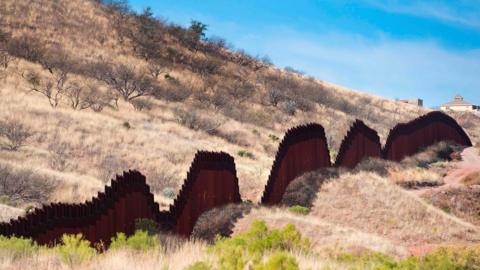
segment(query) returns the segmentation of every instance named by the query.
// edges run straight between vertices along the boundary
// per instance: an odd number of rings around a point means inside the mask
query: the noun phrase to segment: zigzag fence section
[[[102,242],[108,245],[112,237],[118,232],[123,232],[128,235],[134,233],[136,220],[141,218],[154,220],[163,228],[179,235],[189,236],[199,216],[206,211],[223,205],[241,202],[234,159],[226,153],[217,153],[200,151],[196,154],[180,192],[168,211],[160,211],[147,184],[143,175],[136,171],[125,172],[122,176],[118,176],[95,198],[82,204],[49,204],[25,216],[0,225],[0,235],[32,238],[40,244],[53,244],[59,240],[63,234],[74,234],[81,233],[92,243]],[[391,160],[398,161],[405,157],[416,153],[422,148],[441,141],[452,141],[464,146],[472,146],[471,142],[467,135],[454,119],[440,112],[432,112],[405,124],[400,124],[391,130],[385,146],[382,151],[377,133],[357,119],[343,140],[334,166],[353,168],[366,157],[382,157]],[[309,124],[296,127],[288,130],[279,146],[261,201],[263,205],[279,204],[289,183],[303,173],[332,166],[323,126],[316,124]]]
[[[24,217],[0,225],[0,234],[8,236],[18,236],[32,238],[38,243],[51,245],[58,241],[63,234],[83,234],[86,239],[93,243],[104,242],[106,245],[117,232],[133,233],[136,220],[142,218],[157,220],[163,215],[159,212],[159,205],[155,202],[143,175],[136,171],[129,171],[113,180],[110,186],[106,187],[104,192],[98,194],[98,196],[83,204],[51,204],[35,210]]]

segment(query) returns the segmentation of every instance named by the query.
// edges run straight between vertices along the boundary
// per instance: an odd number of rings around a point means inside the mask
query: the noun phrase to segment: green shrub
[[[195,262],[195,263],[191,265],[184,269],[187,270],[208,270],[212,269],[210,265],[208,263],[201,261],[197,262]]]
[[[269,134],[268,137],[274,142],[278,141],[280,138],[272,134]]]
[[[258,270],[298,270],[299,268],[298,264],[295,258],[287,253],[285,252],[277,252],[269,257],[267,261],[258,265],[253,269]]]
[[[110,247],[112,249],[120,249],[125,248],[132,249],[138,251],[144,251],[158,247],[160,245],[160,241],[156,235],[150,235],[145,231],[137,230],[132,236],[128,237],[123,233],[117,233],[116,237],[112,237]]]
[[[307,250],[310,246],[309,240],[302,237],[294,225],[290,224],[279,230],[275,229],[269,230],[264,221],[254,221],[247,232],[241,233],[231,238],[226,238],[218,237],[215,244],[212,249],[214,253],[218,256],[219,269],[243,269],[247,263],[251,262],[255,265],[260,265],[262,258],[266,253],[288,251],[295,249],[303,250]]]
[[[290,212],[297,214],[306,215],[308,215],[310,213],[310,209],[309,208],[298,205],[295,205],[288,208]]]
[[[161,192],[163,196],[170,199],[174,199],[176,195],[176,193],[175,189],[174,189],[170,187],[165,187],[167,188],[164,188]]]
[[[143,231],[147,232],[147,234],[151,236],[156,235],[157,235],[161,232],[161,228],[159,224],[154,221],[150,219],[147,219],[143,218],[141,219],[136,219],[135,222],[135,230],[138,231]]]
[[[55,249],[65,263],[71,266],[80,264],[84,261],[89,260],[96,254],[96,250],[90,246],[90,241],[82,239],[82,234],[72,235],[68,235],[66,234],[62,236],[62,243],[56,246]]]
[[[241,157],[245,157],[249,158],[254,159],[254,155],[246,150],[240,150],[239,152],[238,150],[238,155]]]
[[[122,125],[124,128],[128,130],[129,129],[131,129],[131,126],[129,122],[128,121],[124,121]]]
[[[30,239],[19,238],[15,237],[8,238],[0,235],[0,252],[14,259],[22,258],[23,257],[27,257],[31,255],[39,249],[38,245]]]

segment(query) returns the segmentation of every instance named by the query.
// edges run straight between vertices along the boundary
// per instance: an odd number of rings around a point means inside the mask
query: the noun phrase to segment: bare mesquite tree
[[[38,73],[34,72],[29,73],[24,77],[30,85],[30,91],[39,93],[47,98],[52,108],[56,108],[59,104],[64,94],[68,91],[71,86],[68,83],[68,71],[57,69],[49,79],[42,79]]]
[[[75,110],[82,110],[90,108],[94,108],[98,103],[102,103],[102,97],[99,90],[92,84],[86,85],[80,83],[75,81],[71,83],[66,92],[66,97],[68,98],[71,108]]]
[[[26,144],[27,141],[34,133],[31,128],[25,125],[18,119],[10,118],[12,119],[0,120],[0,137],[4,137],[3,138],[5,142],[0,145],[2,148],[11,151],[15,151]]]
[[[16,204],[20,202],[39,202],[37,203],[45,202],[50,196],[56,185],[53,180],[41,175],[30,169],[22,168],[16,168],[7,164],[0,164],[0,196],[6,196],[11,204]]]
[[[167,73],[167,69],[165,64],[164,64],[162,60],[158,59],[154,59],[156,60],[150,60],[147,68],[149,73],[152,78],[157,79],[162,74],[163,74]]]
[[[128,65],[122,64],[115,66],[104,64],[97,64],[94,73],[98,80],[103,82],[116,92],[126,101],[131,101],[139,97],[152,95],[157,90],[157,86],[151,79],[146,76],[144,72],[137,72],[134,67]]]

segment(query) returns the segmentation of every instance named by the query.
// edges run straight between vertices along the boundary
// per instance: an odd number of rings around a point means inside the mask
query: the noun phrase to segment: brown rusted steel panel
[[[356,120],[342,142],[336,159],[335,166],[340,167],[353,168],[366,157],[381,157],[382,148],[381,147],[380,139],[376,131],[370,128],[361,121],[360,120]]]
[[[420,149],[431,145],[441,141],[452,141],[461,145],[471,146],[472,144],[468,136],[453,118],[441,112],[435,111],[422,116],[407,123],[399,124],[391,130],[384,148],[383,151],[383,157],[388,160],[399,161],[406,157],[417,153]]]
[[[189,236],[198,217],[204,212],[216,207],[232,203],[239,203],[241,202],[235,165],[233,157],[225,153],[202,152],[198,152],[195,157],[179,194],[170,208],[170,219],[173,224],[173,231],[180,235]]]
[[[289,183],[297,177],[306,172],[315,170],[324,167],[330,167],[331,165],[329,153],[324,130],[322,126],[317,124],[308,124],[293,128],[287,131],[278,149],[261,201],[262,204],[272,205],[280,202],[285,191]]]

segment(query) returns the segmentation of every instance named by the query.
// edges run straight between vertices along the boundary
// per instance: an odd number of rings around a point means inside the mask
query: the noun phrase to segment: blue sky
[[[248,0],[130,0],[131,7],[139,11],[148,6],[152,8],[155,15],[187,27],[192,19],[200,20],[208,25],[207,36],[221,36],[238,48],[242,48],[254,55],[268,55],[278,67],[291,66],[319,79],[389,98],[422,98],[427,106],[437,106],[452,99],[455,94],[462,94],[466,100],[480,105],[480,0],[433,1],[395,0],[370,0],[358,1],[326,0],[322,1]]]

